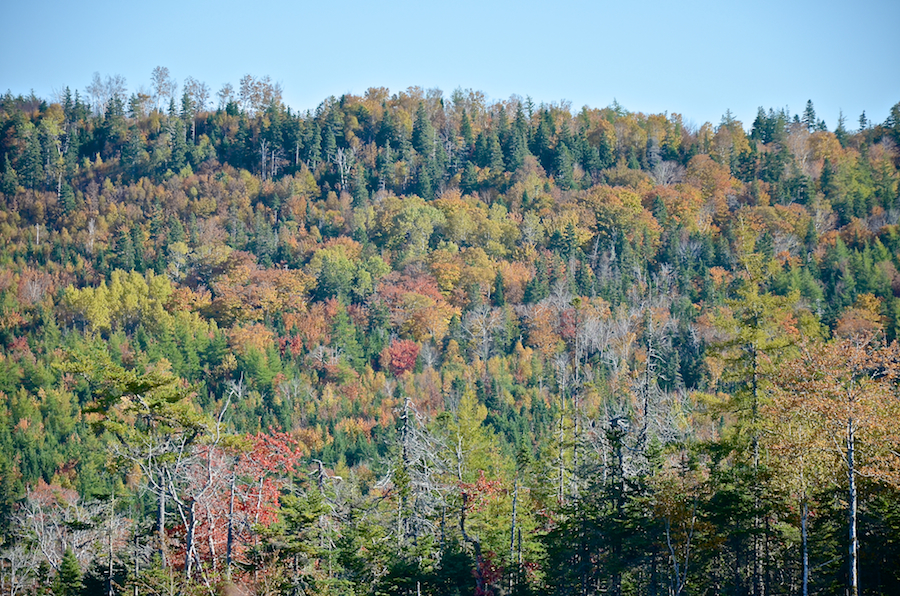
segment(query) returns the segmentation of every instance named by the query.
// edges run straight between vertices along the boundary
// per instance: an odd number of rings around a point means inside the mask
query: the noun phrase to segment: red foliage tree
[[[418,344],[411,340],[399,340],[395,339],[386,350],[386,355],[387,365],[392,374],[396,376],[400,376],[404,373],[413,369],[417,359],[420,348]]]
[[[217,446],[207,446],[201,449],[195,462],[189,471],[190,482],[196,489],[192,497],[195,503],[192,547],[194,560],[212,570],[229,574],[232,562],[241,562],[248,549],[257,539],[256,527],[267,527],[275,521],[280,504],[279,497],[287,475],[294,471],[301,458],[306,454],[306,447],[287,433],[271,431],[244,436],[239,446],[224,448]],[[188,530],[183,523],[173,529],[173,533],[180,534]],[[183,550],[188,541],[179,541]],[[185,553],[181,552],[177,560],[183,560]]]

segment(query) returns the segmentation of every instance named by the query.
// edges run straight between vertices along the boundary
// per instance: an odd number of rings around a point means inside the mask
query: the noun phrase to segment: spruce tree
[[[834,133],[836,137],[841,144],[842,147],[847,145],[846,144],[849,134],[846,128],[846,120],[844,116],[842,111],[840,110],[837,124]]]
[[[81,593],[82,587],[81,570],[78,562],[71,548],[67,547],[62,559],[56,576],[53,583],[53,592],[54,596],[77,596]]]
[[[461,115],[460,130],[460,135],[462,138],[467,151],[472,146],[474,139],[473,131],[470,120],[464,108]]]
[[[468,194],[475,192],[478,188],[477,170],[475,166],[471,161],[467,161],[462,174],[460,182],[460,187],[463,192]]]
[[[421,197],[427,200],[430,200],[434,198],[434,194],[431,177],[427,164],[423,163],[419,169],[418,177],[417,194]]]
[[[424,104],[420,102],[417,110],[415,122],[413,126],[412,137],[413,148],[421,155],[430,155],[432,151],[432,146],[434,142],[434,129],[431,123],[426,110]]]
[[[135,267],[135,259],[134,246],[131,234],[127,228],[123,227],[119,230],[116,242],[116,255],[115,266],[126,271],[132,271]]]
[[[11,164],[8,155],[4,155],[4,168],[2,178],[0,181],[0,192],[1,192],[8,197],[15,195],[18,185],[18,176]]]
[[[806,127],[809,132],[813,132],[817,124],[816,114],[811,100],[808,100],[806,105],[802,119],[802,124]]]

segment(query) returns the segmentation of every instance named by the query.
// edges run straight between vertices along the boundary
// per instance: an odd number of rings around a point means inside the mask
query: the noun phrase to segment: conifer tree
[[[11,197],[15,195],[18,185],[18,176],[11,164],[8,155],[4,155],[4,166],[2,178],[0,181],[0,191],[7,197]]]
[[[808,99],[801,122],[807,129],[810,133],[814,131],[818,123],[812,101]]]
[[[54,596],[79,596],[82,589],[82,576],[79,564],[71,548],[67,547],[62,559],[56,576],[53,583],[53,592]]]

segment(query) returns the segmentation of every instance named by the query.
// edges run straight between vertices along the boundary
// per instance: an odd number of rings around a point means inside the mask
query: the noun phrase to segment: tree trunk
[[[114,561],[113,554],[113,523],[115,512],[115,493],[113,492],[111,499],[108,534],[108,547],[109,551],[108,556],[108,571],[107,592],[108,596],[114,596],[113,583],[113,565]]]
[[[483,573],[483,562],[481,546],[479,538],[470,536],[465,529],[466,517],[466,510],[468,502],[468,493],[462,492],[462,503],[460,509],[459,525],[461,534],[465,542],[471,544],[474,550],[476,567],[475,571],[476,587],[476,594],[481,594],[485,593],[485,583]]]
[[[564,413],[565,405],[564,396],[561,396],[561,403],[559,423],[558,452],[558,484],[557,491],[559,504],[563,505],[565,501],[565,471],[564,450],[565,444]]]
[[[234,471],[232,471],[231,480],[227,533],[226,552],[226,577],[230,582],[231,576],[233,537],[233,522],[234,510],[235,488],[235,476]]]
[[[134,585],[133,596],[138,596],[138,582],[140,575],[139,559],[138,546],[138,533],[134,532],[133,540],[134,544],[133,546],[134,550]]]
[[[515,544],[517,516],[518,494],[518,475],[517,475],[514,482],[514,487],[512,507],[511,532],[510,537],[510,554],[509,561],[510,569],[514,568],[515,558]],[[518,570],[516,574],[510,573],[510,589],[512,592],[514,579],[518,574]]]
[[[158,548],[162,566],[164,569],[167,565],[165,542],[166,544],[165,529],[166,503],[166,493],[164,489],[160,488],[158,500],[157,519],[157,530]],[[162,487],[164,480],[160,472],[160,487]]]
[[[185,576],[187,580],[191,579],[194,543],[194,538],[196,523],[195,508],[196,504],[194,500],[190,500],[188,515],[188,521],[185,542]]]
[[[753,548],[753,590],[754,596],[765,596],[763,541],[760,535],[762,526],[760,489],[759,482],[759,467],[760,457],[759,436],[756,426],[758,422],[759,410],[759,351],[754,344],[753,348],[753,362],[752,385],[753,396],[752,407],[752,424],[754,425],[752,438],[754,483],[754,518],[753,523],[754,527]]]
[[[849,554],[850,596],[858,596],[859,591],[858,580],[858,547],[857,524],[857,489],[855,479],[854,455],[855,445],[853,418],[849,417],[847,425],[847,456],[849,491],[848,489],[849,513]]]
[[[807,526],[808,520],[808,504],[804,495],[801,505],[801,530],[802,552],[802,596],[808,596],[809,565],[808,544],[808,530]]]

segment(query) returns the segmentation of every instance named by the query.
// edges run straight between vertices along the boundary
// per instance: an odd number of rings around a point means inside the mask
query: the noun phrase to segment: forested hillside
[[[491,103],[479,92],[380,88],[324,100],[314,112],[293,112],[269,78],[248,76],[214,95],[197,79],[178,83],[157,67],[148,90],[129,91],[121,77],[96,77],[83,93],[67,89],[56,98],[0,96],[0,594],[21,594],[561,594],[884,594],[900,592],[900,191],[900,102],[886,115],[825,124],[810,101],[801,115],[762,107],[752,124],[731,117],[697,127],[678,114],[636,114],[619,105],[579,109],[517,97]]]

